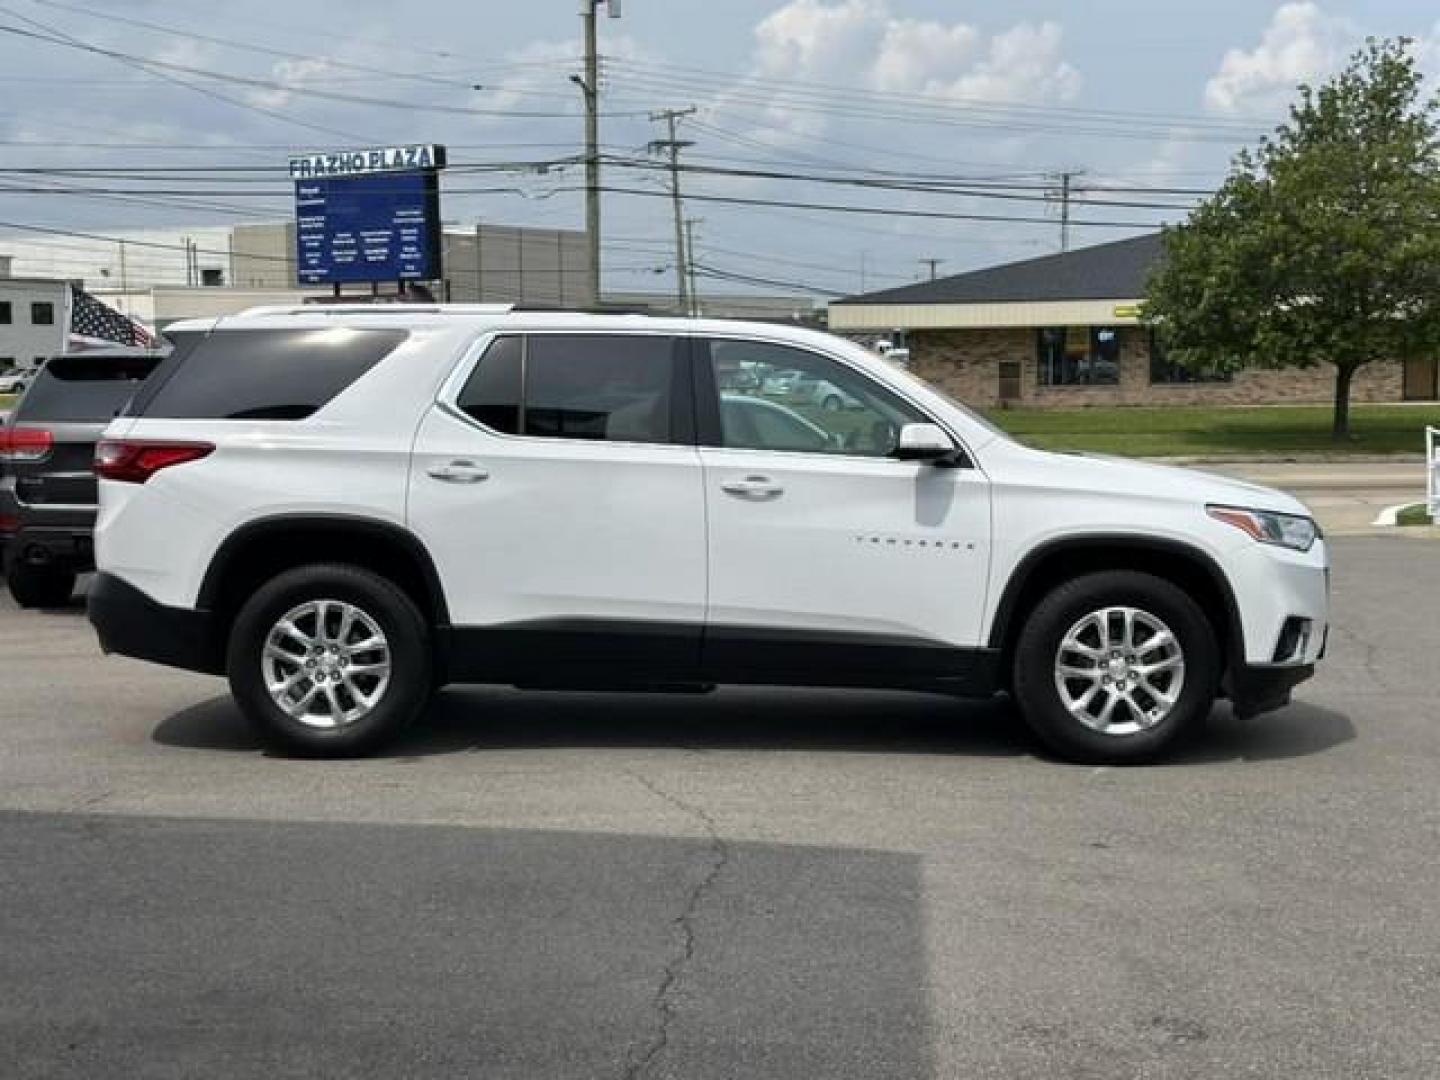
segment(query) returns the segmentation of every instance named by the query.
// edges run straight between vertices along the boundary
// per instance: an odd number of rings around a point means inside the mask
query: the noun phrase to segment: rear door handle
[[[748,498],[772,498],[783,494],[783,487],[766,476],[752,475],[741,479],[722,482],[721,489],[735,495]]]
[[[456,460],[445,464],[432,466],[426,470],[430,477],[444,482],[468,484],[481,482],[489,478],[489,472],[470,460]]]

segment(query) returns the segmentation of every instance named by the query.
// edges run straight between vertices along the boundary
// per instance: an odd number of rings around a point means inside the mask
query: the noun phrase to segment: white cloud
[[[1347,18],[1327,14],[1317,3],[1307,0],[1282,4],[1263,33],[1260,43],[1251,50],[1237,48],[1227,51],[1216,74],[1207,83],[1204,94],[1206,105],[1214,111],[1231,115],[1272,115],[1293,100],[1298,83],[1318,81],[1338,69],[1361,36],[1360,30]]]
[[[282,60],[273,65],[270,78],[279,85],[273,89],[257,88],[247,93],[246,97],[252,104],[271,109],[281,109],[289,104],[295,90],[304,88],[308,82],[328,75],[333,69],[329,60],[323,56],[310,59],[294,60]]]
[[[924,94],[955,101],[1016,102],[1069,101],[1080,92],[1080,73],[1063,58],[1063,31],[1056,22],[1020,23],[988,39],[973,24],[897,17],[886,0],[843,0],[837,4],[818,0],[792,0],[756,26],[755,73],[764,77],[858,85],[869,90]]]

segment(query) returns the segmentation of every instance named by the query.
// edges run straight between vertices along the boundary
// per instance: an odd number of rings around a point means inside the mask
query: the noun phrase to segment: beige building
[[[1328,403],[1334,399],[1334,368],[1325,364],[1306,370],[1247,370],[1221,377],[1197,375],[1170,362],[1138,316],[1148,274],[1162,251],[1159,233],[849,298],[830,305],[830,330],[851,336],[903,333],[910,348],[910,369],[975,406],[1075,407],[1093,405]],[[1351,396],[1357,403],[1437,399],[1437,357],[1431,356],[1364,368],[1356,377]]]

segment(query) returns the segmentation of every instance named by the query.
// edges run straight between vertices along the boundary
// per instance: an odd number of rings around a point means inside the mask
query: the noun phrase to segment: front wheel
[[[249,721],[269,739],[291,750],[318,756],[353,756],[373,750],[401,733],[427,706],[434,687],[429,629],[414,601],[392,582],[367,570],[347,565],[319,564],[286,571],[258,590],[239,612],[230,637],[226,664],[232,693]]]
[[[1154,759],[1183,732],[1209,713],[1219,680],[1220,656],[1213,629],[1204,613],[1190,596],[1168,581],[1139,572],[1113,571],[1084,575],[1059,586],[1038,604],[1024,624],[1016,648],[1013,673],[1015,697],[1026,720],[1045,743],[1067,759],[1096,764],[1134,764]]]

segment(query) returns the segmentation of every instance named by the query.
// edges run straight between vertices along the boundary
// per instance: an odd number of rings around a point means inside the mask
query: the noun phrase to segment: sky
[[[941,275],[1059,250],[1059,175],[1072,173],[1071,246],[1116,240],[1173,219],[1222,179],[1230,156],[1281,121],[1299,83],[1333,74],[1367,36],[1409,36],[1425,72],[1440,76],[1440,9],[1430,0],[1209,0],[1203,3],[1126,0],[727,0],[624,0],[618,19],[600,15],[602,147],[606,154],[604,224],[607,289],[668,289],[674,277],[673,227],[665,174],[646,144],[664,135],[652,112],[694,107],[679,127],[689,171],[681,177],[707,289],[845,294],[908,283],[937,270]],[[289,152],[415,142],[446,143],[452,165],[442,180],[442,216],[448,221],[583,228],[581,91],[569,79],[581,70],[579,0],[436,0],[406,5],[387,0],[256,0],[222,5],[168,0],[0,0],[0,223],[107,233],[150,226],[194,227],[290,217],[294,209],[283,169]]]

